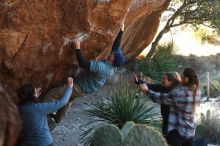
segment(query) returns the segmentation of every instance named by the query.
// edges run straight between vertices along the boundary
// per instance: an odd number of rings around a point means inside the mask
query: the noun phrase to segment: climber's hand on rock
[[[71,88],[73,88],[73,78],[72,77],[68,77],[67,82],[67,86]]]
[[[73,42],[74,47],[75,45],[75,49],[80,49],[80,41],[78,39],[74,39]]]
[[[39,98],[41,94],[41,88],[34,88],[34,97]]]
[[[121,31],[124,31],[124,26],[125,28],[124,23],[125,19],[123,19],[121,25]]]

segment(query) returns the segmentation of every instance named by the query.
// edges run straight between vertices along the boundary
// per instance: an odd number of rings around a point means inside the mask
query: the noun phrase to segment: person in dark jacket
[[[174,72],[172,73],[164,73],[162,77],[161,82],[160,84],[150,84],[145,82],[147,85],[150,90],[157,92],[167,93],[169,92],[176,87],[180,85],[180,81],[178,73]],[[169,110],[170,106],[169,105],[161,104],[161,114],[163,119],[162,124],[162,132],[165,137],[166,137],[167,133],[168,121]],[[138,84],[144,83],[144,81],[140,80],[136,75],[137,74],[133,74],[133,77],[137,85]]]

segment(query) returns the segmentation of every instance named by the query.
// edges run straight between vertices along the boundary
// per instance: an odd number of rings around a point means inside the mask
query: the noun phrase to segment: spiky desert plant
[[[179,71],[177,62],[176,61],[174,56],[175,50],[172,42],[167,44],[161,45],[158,46],[154,56],[153,55],[152,59],[147,62],[144,63],[141,68],[141,72],[145,73],[143,74],[155,80],[160,81],[163,74],[165,72]]]
[[[91,138],[92,136],[90,134],[94,129],[100,125],[108,123],[109,124],[113,124],[120,128],[122,128],[124,124],[128,121],[132,121],[136,123],[140,123],[155,127],[160,130],[160,123],[161,121],[159,112],[158,108],[155,108],[156,105],[152,102],[142,95],[139,95],[137,98],[138,89],[136,86],[127,79],[127,80],[124,79],[110,87],[106,89],[107,95],[108,96],[105,100],[101,100],[100,98],[88,104],[89,109],[85,111],[87,115],[94,117],[94,120],[89,122],[86,126],[90,125],[90,129],[85,132],[81,137],[84,142],[88,142],[89,137]],[[94,123],[98,123],[99,124],[94,124]]]

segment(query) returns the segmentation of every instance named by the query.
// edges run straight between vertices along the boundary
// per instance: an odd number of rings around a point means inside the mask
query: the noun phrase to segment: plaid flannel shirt
[[[168,132],[175,129],[179,132],[181,136],[187,139],[192,139],[195,134],[195,128],[193,106],[193,93],[186,87],[181,86],[174,89],[171,92],[167,93],[160,93],[149,90],[148,95],[152,100],[158,103],[166,104],[167,105],[171,105],[170,107],[170,111],[168,121]],[[196,103],[200,102],[201,97],[200,95],[200,91],[197,91],[196,99]]]

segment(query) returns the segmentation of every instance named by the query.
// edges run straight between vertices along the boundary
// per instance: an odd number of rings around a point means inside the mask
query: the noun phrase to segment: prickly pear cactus
[[[102,126],[95,131],[94,136],[94,140],[93,142],[94,146],[122,146],[122,136],[120,131],[119,128],[114,125],[106,125]]]
[[[144,125],[136,125],[132,122],[127,122],[120,132],[119,128],[114,125],[106,125],[102,126],[95,131],[93,139],[93,145],[96,146],[167,146],[166,142],[161,134],[152,128]]]
[[[148,127],[144,125],[137,125],[130,129],[130,130],[128,134],[123,143],[123,146],[167,146],[166,142],[161,134],[155,130],[150,127]]]
[[[121,130],[123,140],[126,138],[131,128],[133,128],[135,125],[135,123],[130,121],[131,122],[126,122],[126,123]]]

